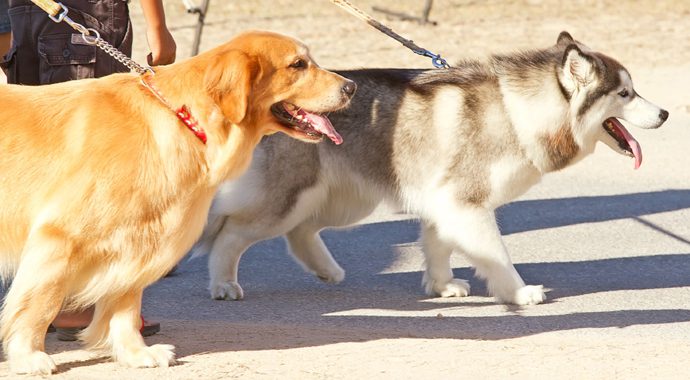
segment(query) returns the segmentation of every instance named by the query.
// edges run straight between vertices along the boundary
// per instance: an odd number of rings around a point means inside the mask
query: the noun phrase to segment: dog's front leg
[[[149,367],[167,367],[175,362],[174,346],[162,344],[146,346],[140,331],[142,322],[140,314],[141,302],[143,289],[133,289],[119,297],[100,301],[96,305],[96,311],[92,322],[83,334],[83,338],[87,344],[99,346],[110,345],[114,359],[123,365],[136,368]],[[102,336],[107,336],[106,342],[102,342]]]
[[[475,206],[449,208],[435,221],[437,228],[438,240],[456,248],[465,254],[476,270],[477,275],[487,280],[489,292],[496,297],[498,301],[520,305],[537,304],[542,302],[545,298],[542,286],[526,286],[524,282],[514,267],[509,257],[498,228],[493,211]],[[444,250],[436,249],[425,250],[427,264],[439,263],[441,258],[436,256]],[[427,274],[430,279],[438,282],[444,280],[436,273],[443,272],[433,267],[427,267]]]
[[[245,238],[232,230],[234,226],[229,223],[222,227],[215,240],[209,255],[208,266],[210,278],[209,289],[212,298],[218,300],[241,300],[244,296],[243,290],[238,281],[238,271],[240,259],[249,246],[255,242]]]
[[[22,254],[21,263],[6,298],[2,316],[2,339],[11,371],[21,373],[47,375],[55,371],[56,367],[53,361],[44,351],[45,334],[50,323],[58,313],[64,300],[67,283],[67,269],[73,246],[67,235],[58,228],[49,226],[33,229],[26,243]]]
[[[432,223],[428,221],[423,221],[421,237],[425,259],[426,270],[423,277],[422,284],[427,294],[431,296],[436,295],[443,297],[463,297],[469,295],[470,290],[470,286],[467,280],[453,278],[453,273],[450,264],[450,257],[453,251],[454,245],[439,238],[436,226]]]

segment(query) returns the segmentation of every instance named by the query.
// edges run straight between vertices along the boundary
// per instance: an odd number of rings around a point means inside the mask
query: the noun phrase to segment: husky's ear
[[[565,50],[562,63],[562,68],[565,78],[571,80],[574,87],[583,87],[594,81],[596,73],[595,61],[592,57],[582,52],[580,48],[575,44],[570,44]]]
[[[243,52],[232,50],[219,55],[216,60],[206,70],[204,77],[204,87],[208,93],[221,110],[226,119],[235,124],[240,123],[246,115],[248,106],[248,100],[251,90],[252,84],[259,70],[259,65],[253,59]]]
[[[559,35],[557,39],[557,45],[560,46],[565,46],[569,44],[571,44],[575,42],[571,35],[566,31],[562,31]]]

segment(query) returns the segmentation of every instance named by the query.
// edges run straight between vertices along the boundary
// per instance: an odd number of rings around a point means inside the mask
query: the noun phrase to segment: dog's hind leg
[[[220,300],[239,300],[244,297],[243,290],[238,281],[238,273],[239,261],[244,253],[255,241],[246,239],[233,232],[233,225],[228,223],[223,226],[214,241],[209,255],[208,266],[210,279],[209,286],[209,290],[213,299]]]
[[[6,298],[2,315],[2,327],[1,332],[4,348],[12,372],[45,375],[57,370],[54,362],[44,351],[45,334],[49,325],[58,313],[62,305],[67,287],[67,270],[73,246],[67,235],[56,227],[44,226],[31,232],[24,248],[20,265]]]
[[[436,222],[440,239],[451,242],[464,253],[476,269],[477,275],[487,280],[489,292],[500,301],[520,305],[537,304],[542,302],[545,298],[543,286],[526,286],[524,282],[512,264],[502,240],[493,211],[474,206],[458,207],[453,210],[451,205]],[[424,253],[432,256],[439,253],[432,251]],[[435,258],[427,257],[427,263],[437,259]],[[432,279],[434,274],[426,269]]]
[[[308,219],[297,226],[287,233],[286,237],[290,251],[294,257],[302,266],[306,271],[315,275],[324,282],[331,283],[339,283],[345,278],[345,272],[338,264],[332,256],[328,249],[319,235],[319,230],[326,226],[317,226],[314,219]]]
[[[147,346],[140,332],[142,321],[140,312],[143,289],[133,289],[121,296],[104,298],[97,302],[94,317],[90,325],[83,333],[81,337],[88,345],[100,348],[111,347],[113,359],[126,366],[138,368],[147,367],[167,367],[175,362],[174,346],[162,344]]]
[[[453,245],[446,242],[439,238],[436,227],[431,223],[425,221],[422,224],[422,232],[421,237],[425,258],[426,270],[423,277],[422,284],[425,290],[428,295],[438,295],[442,297],[463,297],[468,295],[470,290],[470,284],[465,280],[453,278],[453,274],[450,265],[450,259],[453,249]]]
[[[371,214],[381,200],[378,193],[368,191],[365,186],[342,179],[338,186],[331,187],[328,191],[329,196],[319,203],[309,199],[316,211],[286,234],[286,236],[290,251],[296,260],[306,271],[315,275],[323,281],[329,283],[339,283],[345,278],[345,272],[335,260],[318,233],[325,227],[341,227],[351,225]]]

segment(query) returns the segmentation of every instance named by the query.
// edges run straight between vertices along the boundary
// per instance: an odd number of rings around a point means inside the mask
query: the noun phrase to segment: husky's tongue
[[[317,131],[325,135],[330,139],[337,145],[340,145],[343,141],[342,137],[339,135],[328,118],[324,116],[313,113],[300,109],[298,112],[301,116],[307,119],[312,127]]]
[[[629,146],[633,156],[635,160],[634,168],[637,169],[641,166],[642,159],[642,155],[641,148],[639,143],[616,118],[612,117],[604,121],[614,128],[613,129],[614,133],[621,137],[625,140]]]

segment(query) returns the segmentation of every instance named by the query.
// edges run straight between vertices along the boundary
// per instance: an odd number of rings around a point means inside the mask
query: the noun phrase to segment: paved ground
[[[422,260],[418,239],[418,224],[408,216],[382,209],[355,229],[343,232],[327,231],[324,239],[348,275],[341,285],[326,285],[306,274],[286,256],[283,240],[266,241],[253,247],[242,261],[240,277],[247,298],[240,302],[222,302],[209,299],[205,258],[183,262],[175,276],[157,282],[145,293],[144,314],[163,323],[162,331],[147,342],[176,344],[180,364],[168,369],[126,369],[79,349],[77,343],[60,343],[49,335],[47,346],[60,367],[59,379],[144,378],[158,379],[293,378],[297,379],[526,378],[619,379],[686,378],[690,358],[690,157],[690,85],[688,3],[668,1],[448,1],[438,0],[432,13],[437,27],[388,20],[394,29],[451,59],[552,44],[562,28],[593,47],[619,58],[631,70],[638,92],[672,112],[669,120],[660,131],[633,131],[645,151],[642,169],[633,171],[633,162],[600,145],[595,154],[571,169],[551,175],[529,193],[499,211],[502,231],[518,270],[527,282],[552,288],[546,304],[521,309],[494,304],[481,281],[471,280],[473,295],[462,299],[427,298],[420,289]],[[213,1],[214,3],[202,47],[209,48],[246,28],[267,28],[296,35],[311,45],[317,59],[326,67],[429,66],[428,61],[413,55],[324,1]],[[183,57],[190,47],[193,20],[174,2],[168,2],[170,19]],[[355,1],[367,10],[373,3],[415,12],[417,2],[381,1]],[[456,277],[472,278],[472,271],[461,257],[453,257]],[[140,38],[135,57],[143,57],[146,49]],[[7,377],[7,363],[0,363],[0,377]],[[141,17],[134,5],[135,19],[140,26]]]

